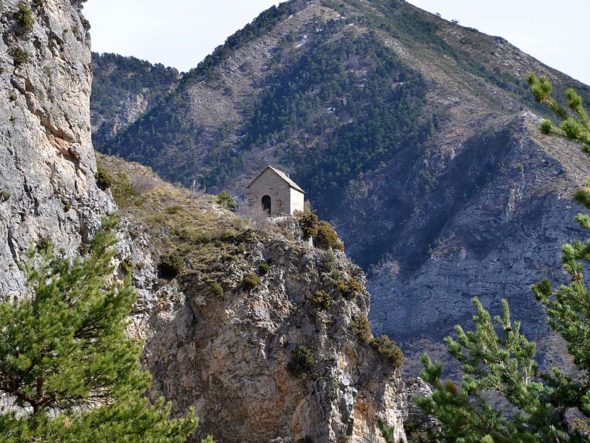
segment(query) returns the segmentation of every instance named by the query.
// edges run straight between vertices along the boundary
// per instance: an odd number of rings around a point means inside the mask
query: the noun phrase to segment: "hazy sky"
[[[89,0],[85,7],[85,13],[92,25],[93,50],[100,52],[115,52],[169,65],[185,71],[193,67],[231,34],[253,19],[263,10],[279,2],[275,0],[158,0]],[[458,20],[462,25],[474,27],[489,34],[502,36],[526,52],[546,63],[590,85],[590,52],[588,48],[589,35],[586,27],[590,11],[590,0],[584,0],[512,0],[409,0],[414,4],[429,11],[441,13],[444,18]]]

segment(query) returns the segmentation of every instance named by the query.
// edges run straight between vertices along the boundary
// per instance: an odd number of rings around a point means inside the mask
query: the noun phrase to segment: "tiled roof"
[[[303,189],[298,185],[284,172],[271,166],[267,166],[247,187],[249,188],[253,183],[257,181],[259,177],[260,177],[268,170],[270,170],[280,177],[284,181],[292,188],[302,193],[304,193]]]

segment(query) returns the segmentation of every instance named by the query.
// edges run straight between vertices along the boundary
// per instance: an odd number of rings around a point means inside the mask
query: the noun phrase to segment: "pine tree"
[[[433,363],[427,355],[421,357],[425,368],[422,375],[435,388],[432,397],[418,400],[423,410],[438,419],[441,428],[431,430],[433,440],[467,442],[574,442],[590,440],[590,378],[590,295],[584,281],[584,274],[590,262],[590,241],[562,245],[563,266],[569,277],[569,284],[555,289],[547,279],[532,287],[538,301],[545,307],[550,328],[563,337],[579,371],[578,378],[568,376],[558,369],[540,373],[536,363],[536,346],[520,333],[520,323],[511,321],[508,303],[503,300],[503,315],[492,322],[489,312],[475,299],[474,331],[465,332],[460,326],[456,327],[456,338],[448,337],[446,341],[449,353],[461,363],[464,375],[460,385],[441,379],[442,365]],[[569,110],[565,109],[551,96],[552,88],[548,79],[531,75],[528,80],[531,90],[537,101],[548,106],[560,120],[558,125],[547,119],[540,124],[543,134],[565,137],[580,143],[584,152],[590,154],[590,120],[581,97],[571,88],[565,94]],[[577,201],[590,208],[590,181],[576,196]],[[583,228],[590,229],[590,215],[580,213],[576,219]],[[491,392],[501,407],[495,406],[489,401]],[[566,417],[568,412],[575,411],[576,420]]]
[[[51,244],[44,245],[41,251],[31,251],[27,262],[23,267],[30,292],[15,300],[6,300],[0,304],[0,390],[5,406],[0,411],[0,439],[7,442],[43,441],[62,442],[185,442],[196,427],[196,419],[192,410],[185,418],[171,419],[171,406],[162,400],[151,402],[145,395],[150,385],[150,374],[140,364],[141,344],[126,335],[127,317],[136,298],[128,276],[122,284],[112,278],[115,237],[113,233],[114,221],[108,220],[104,224],[86,256],[72,260],[55,255]]]

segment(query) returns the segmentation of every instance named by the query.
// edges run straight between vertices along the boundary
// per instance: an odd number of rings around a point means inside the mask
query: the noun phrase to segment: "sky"
[[[186,71],[194,67],[217,46],[223,43],[225,39],[257,16],[261,11],[279,2],[275,0],[162,0],[89,0],[85,5],[85,14],[92,26],[93,50],[99,52],[111,52],[161,63]],[[588,46],[587,20],[590,15],[590,0],[582,0],[467,0],[409,0],[415,5],[431,12],[437,12],[447,19],[456,19],[462,25],[476,28],[485,33],[502,36],[516,46],[547,64],[585,83],[590,85],[590,53]]]

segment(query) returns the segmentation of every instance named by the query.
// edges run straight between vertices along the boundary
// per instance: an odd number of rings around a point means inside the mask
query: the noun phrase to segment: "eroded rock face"
[[[91,142],[89,104],[91,77],[89,37],[84,28],[78,2],[66,0],[45,0],[40,7],[24,2],[34,21],[32,27],[25,24],[17,15],[17,0],[4,0],[0,6],[0,147],[0,294],[5,297],[22,293],[22,277],[16,265],[23,253],[34,243],[48,238],[67,252],[75,251],[83,237],[91,236],[100,224],[101,217],[114,209],[109,196],[97,188],[94,177],[96,166]]]
[[[301,243],[278,238],[255,240],[245,253],[252,268],[228,264],[219,282],[224,289],[223,295],[213,293],[208,275],[200,273],[189,274],[178,281],[166,282],[157,279],[143,236],[123,238],[122,260],[131,255],[147,264],[135,277],[140,296],[131,332],[147,341],[145,359],[155,379],[154,396],[163,395],[173,402],[175,412],[181,416],[194,406],[201,421],[195,441],[211,433],[220,442],[292,442],[301,441],[334,442],[385,442],[379,427],[380,421],[394,428],[397,441],[405,441],[403,421],[406,405],[406,396],[399,369],[360,339],[352,324],[356,319],[367,316],[369,295],[363,290],[351,301],[336,293],[331,275],[336,274],[364,282],[364,276],[343,254],[333,255]],[[299,374],[289,369],[294,349],[302,345],[314,355],[315,363],[310,370]],[[270,264],[270,272],[260,277],[262,284],[252,289],[245,289],[242,282],[244,275],[254,273],[262,261]],[[323,311],[309,299],[318,290],[331,292],[333,304]]]
[[[149,322],[146,357],[156,381],[156,391],[173,400],[176,412],[182,413],[194,406],[200,418],[199,437],[211,433],[221,442],[294,442],[307,438],[315,442],[384,442],[378,423],[379,419],[395,428],[398,439],[403,440],[403,415],[405,396],[399,370],[356,336],[351,325],[354,319],[368,315],[368,294],[360,292],[352,302],[335,294],[332,306],[324,311],[310,301],[311,295],[319,289],[334,293],[334,282],[330,280],[328,266],[345,275],[361,278],[361,271],[340,254],[332,265],[326,263],[332,259],[327,253],[279,239],[258,241],[247,252],[253,264],[264,261],[270,263],[270,272],[261,278],[263,284],[249,291],[240,286],[245,269],[229,267],[221,284],[226,290],[223,296],[215,295],[198,278],[189,276],[178,286],[172,285],[160,289],[159,304]],[[297,346],[305,346],[314,356],[316,362],[308,373],[297,376],[287,368]]]
[[[125,269],[133,269],[133,281],[139,296],[129,329],[130,334],[145,340],[145,363],[154,376],[153,397],[162,395],[173,403],[175,414],[184,415],[193,406],[201,420],[195,442],[210,434],[219,442],[299,442],[385,442],[379,425],[394,429],[396,441],[405,441],[404,422],[406,396],[398,360],[376,349],[368,321],[369,297],[363,272],[342,253],[317,249],[302,239],[302,233],[296,220],[284,220],[278,223],[245,219],[219,205],[209,196],[199,196],[161,181],[148,168],[112,157],[99,156],[100,165],[113,173],[114,181],[123,180],[130,184],[151,182],[150,190],[136,191],[134,199],[121,202],[119,258]],[[158,276],[159,264],[167,261],[171,253],[182,260],[182,270],[176,278]],[[304,362],[294,357],[303,349]]]

